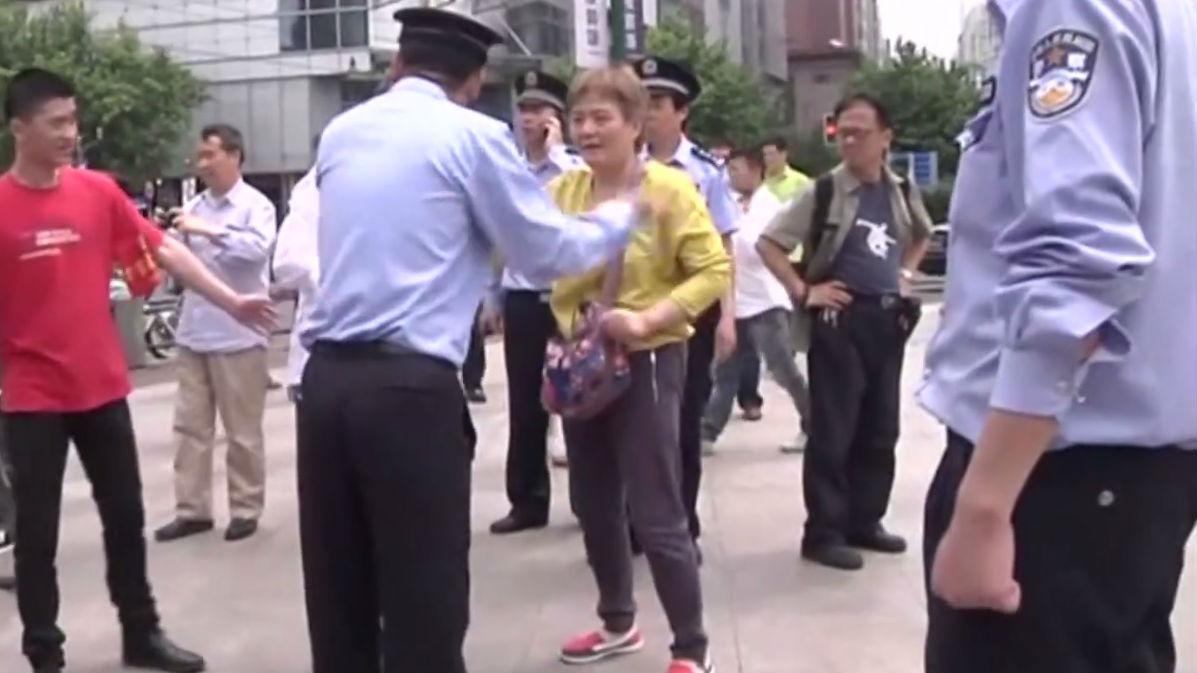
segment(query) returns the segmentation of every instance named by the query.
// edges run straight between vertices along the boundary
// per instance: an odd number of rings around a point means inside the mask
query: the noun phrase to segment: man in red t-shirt
[[[111,599],[118,611],[123,633],[123,657],[126,665],[180,672],[203,671],[204,659],[175,645],[163,634],[147,577],[143,506],[135,441],[126,397],[130,391],[127,367],[109,304],[108,285],[114,267],[121,270],[134,293],[147,294],[159,283],[159,265],[246,325],[268,330],[274,319],[268,298],[239,296],[209,273],[189,251],[141,217],[133,204],[108,176],[69,167],[79,138],[73,86],[53,73],[31,68],[14,75],[4,96],[4,115],[16,142],[16,157],[8,173],[0,177],[0,351],[6,442],[13,470],[16,507],[16,560],[18,604],[24,627],[23,650],[36,672],[61,672],[64,636],[56,624],[59,600],[55,568],[62,490],[68,447],[73,441],[92,487],[102,523]]]

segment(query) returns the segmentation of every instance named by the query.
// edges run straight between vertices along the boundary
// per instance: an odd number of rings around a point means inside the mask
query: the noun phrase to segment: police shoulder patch
[[[1030,79],[1028,93],[1028,106],[1033,116],[1042,119],[1055,118],[1075,109],[1083,103],[1092,85],[1100,43],[1097,38],[1086,32],[1070,29],[1058,29],[1045,36],[1034,44],[1030,56]]]
[[[718,159],[704,148],[695,145],[690,149],[693,156],[711,165],[718,169],[721,165]]]

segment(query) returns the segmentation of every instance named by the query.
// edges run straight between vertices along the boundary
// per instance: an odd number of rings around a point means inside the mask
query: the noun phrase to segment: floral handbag
[[[631,374],[626,348],[601,333],[600,324],[603,313],[615,304],[622,276],[623,257],[621,252],[610,264],[605,275],[599,301],[591,304],[585,308],[573,338],[569,339],[552,338],[546,347],[544,375],[541,392],[542,403],[549,412],[567,419],[584,420],[595,417],[607,408],[627,390],[631,381]]]

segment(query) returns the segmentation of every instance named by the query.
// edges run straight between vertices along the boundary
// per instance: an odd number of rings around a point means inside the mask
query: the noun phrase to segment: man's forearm
[[[156,258],[159,265],[169,272],[186,287],[196,292],[224,310],[230,311],[235,305],[239,296],[208,270],[185,245],[171,237],[166,237],[156,252]]]
[[[794,298],[802,298],[806,292],[806,285],[795,271],[789,259],[787,252],[771,240],[763,237],[757,241],[756,248],[766,267]]]
[[[1019,497],[1032,471],[1050,445],[1058,430],[1058,422],[1053,418],[1015,414],[995,409],[990,411],[974,452],[971,463],[962,482],[957,502],[957,513],[964,515],[980,516],[1008,521],[1012,516]]]
[[[930,239],[923,239],[923,240],[913,244],[907,249],[902,258],[902,268],[913,272],[917,272],[929,249],[930,243]]]

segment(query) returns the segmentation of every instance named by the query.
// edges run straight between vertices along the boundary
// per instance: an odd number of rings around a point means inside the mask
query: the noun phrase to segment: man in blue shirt
[[[547,463],[549,418],[540,397],[546,345],[556,330],[555,320],[549,307],[550,285],[529,279],[508,268],[502,275],[501,305],[509,410],[509,433],[506,472],[506,489],[511,508],[508,515],[493,523],[490,530],[497,535],[544,527],[548,522],[551,486]],[[564,172],[586,165],[564,144],[563,122],[569,85],[542,71],[529,71],[515,80],[519,127],[529,167],[543,186]]]
[[[721,162],[686,137],[685,130],[691,107],[701,94],[701,83],[689,67],[682,63],[653,56],[636,61],[633,66],[652,96],[648,119],[645,126],[646,152],[651,158],[684,171],[690,176],[705,199],[713,222],[722,236],[729,255],[733,250],[731,235],[735,232],[740,213]],[[691,534],[696,540],[702,532],[697,507],[702,471],[701,421],[713,387],[712,368],[714,360],[724,361],[734,352],[736,344],[734,289],[730,289],[724,299],[695,320],[695,333],[687,345],[687,372],[680,424],[683,499],[687,507]]]
[[[471,325],[493,270],[491,259],[497,247],[511,269],[538,283],[598,267],[624,248],[637,214],[629,202],[607,203],[585,218],[568,218],[550,202],[504,124],[465,107],[480,95],[488,48],[500,42],[499,33],[470,18],[443,10],[412,8],[395,13],[402,25],[393,89],[334,118],[322,135],[316,169],[320,193],[318,243],[320,278],[314,308],[300,339],[311,350],[298,405],[298,481],[302,552],[314,673],[464,673],[462,647],[469,616],[470,479],[474,434],[456,372],[464,361]]]
[[[929,353],[922,402],[950,431],[945,455],[927,496],[925,547],[930,594],[926,657],[928,673],[1173,672],[1176,658],[1170,622],[1186,546],[1197,512],[1197,399],[1197,188],[1197,6],[1190,0],[993,0],[989,5],[1006,38],[984,107],[960,138],[965,148],[951,218],[950,273],[941,329]]]
[[[154,532],[156,540],[166,543],[213,529],[212,505],[213,459],[216,419],[218,414],[227,435],[227,463],[230,522],[224,539],[237,542],[255,534],[265,503],[266,464],[263,425],[267,388],[269,381],[267,350],[270,335],[252,330],[236,321],[193,290],[184,291],[178,338],[176,365],[179,381],[174,420],[175,443],[176,518]],[[277,229],[276,210],[268,198],[243,180],[241,169],[245,159],[245,143],[241,132],[227,124],[214,124],[202,129],[196,156],[198,173],[208,188],[185,206],[177,228],[182,240],[212,272],[239,292],[268,293],[270,255]]]

